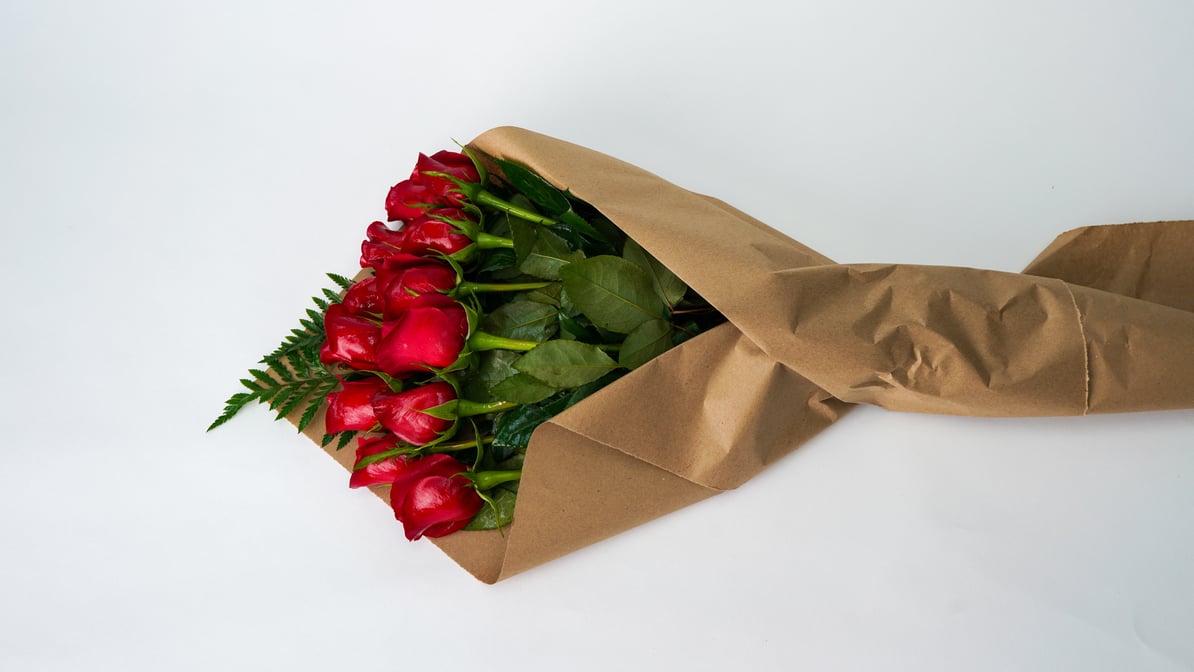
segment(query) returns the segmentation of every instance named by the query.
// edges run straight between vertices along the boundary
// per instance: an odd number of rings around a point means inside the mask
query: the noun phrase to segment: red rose
[[[396,479],[406,463],[407,456],[401,455],[374,462],[353,471],[350,477],[349,488],[356,488],[381,484],[390,484]],[[369,438],[362,437],[358,439],[358,447],[356,453],[356,462],[360,462],[363,458],[393,449],[397,446],[398,438],[391,435]]]
[[[445,195],[445,201],[456,206],[461,205],[464,201],[458,187],[451,179],[430,173],[441,173],[456,178],[462,182],[475,183],[480,182],[480,177],[471,159],[465,154],[443,150],[429,157],[420,153],[413,173],[411,177]]]
[[[376,348],[381,337],[381,328],[369,319],[352,315],[343,304],[337,303],[329,306],[324,317],[325,341],[320,350],[320,361],[326,364],[339,362],[356,369],[374,369],[376,365]]]
[[[413,542],[423,536],[441,537],[465,527],[484,504],[468,477],[459,475],[468,470],[464,464],[445,454],[435,454],[426,457],[407,461],[393,483],[391,491],[391,503],[396,519],[403,523],[406,537]]]
[[[362,242],[361,249],[362,253],[360,263],[362,267],[372,267],[376,269],[395,262],[402,264],[418,261],[416,257],[402,252],[401,248],[405,238],[405,230],[391,231],[381,222],[375,221],[367,229],[366,240]]]
[[[389,274],[382,299],[384,317],[392,319],[417,302],[421,295],[445,292],[454,289],[457,283],[456,271],[446,264],[430,262],[422,259],[423,263],[406,267]]]
[[[402,246],[403,253],[420,256],[434,256],[436,252],[448,255],[454,254],[473,244],[473,240],[455,225],[439,218],[466,221],[473,221],[471,217],[461,210],[453,208],[440,208],[428,212],[408,222],[404,230],[405,236]]]
[[[415,446],[423,446],[433,441],[453,425],[452,421],[434,417],[422,411],[435,407],[456,399],[456,393],[450,384],[440,381],[396,393],[388,390],[381,390],[371,397],[372,413],[378,422],[401,440]]]
[[[349,313],[353,315],[362,316],[369,314],[382,314],[385,305],[385,301],[381,293],[381,284],[376,276],[368,276],[354,283],[347,291],[341,302]]]
[[[440,151],[430,157],[420,154],[416,166],[409,179],[394,185],[387,196],[385,205],[389,221],[408,220],[419,217],[427,207],[444,206],[460,206],[466,201],[465,196],[452,180],[432,173],[440,173],[451,176],[465,182],[477,183],[481,179],[471,160],[464,154],[446,151]]]
[[[342,389],[327,395],[328,406],[325,415],[326,431],[332,434],[347,431],[368,431],[379,423],[374,411],[373,401],[376,394],[390,391],[388,385],[379,378],[371,376],[367,379],[342,383]]]
[[[376,349],[376,360],[380,370],[392,376],[398,376],[416,372],[425,372],[432,368],[444,368],[454,363],[463,347],[468,333],[467,317],[463,307],[451,298],[437,294],[429,294],[421,297],[393,320],[384,322]]]
[[[440,196],[431,188],[413,179],[407,179],[393,186],[388,193],[385,203],[388,221],[407,220],[421,216],[426,208],[445,204]]]

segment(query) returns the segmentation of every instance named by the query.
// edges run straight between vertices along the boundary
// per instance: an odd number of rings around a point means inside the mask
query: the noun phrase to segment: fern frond
[[[238,392],[232,395],[225,403],[225,407],[223,413],[208,427],[206,431],[210,431],[226,422],[236,415],[239,410],[249,403],[255,400],[256,396],[251,393]]]
[[[308,401],[298,424],[300,432],[313,420],[325,396],[337,388],[340,382],[319,359],[319,351],[325,339],[324,328],[324,316],[328,307],[340,300],[340,293],[333,289],[323,288],[312,300],[316,308],[307,308],[297,328],[292,329],[279,346],[258,361],[266,367],[249,369],[250,377],[239,381],[249,391],[236,393],[226,401],[223,413],[209,426],[208,431],[228,421],[250,402],[266,403],[281,420]],[[352,281],[341,275],[328,273],[328,277],[343,291],[352,285]]]

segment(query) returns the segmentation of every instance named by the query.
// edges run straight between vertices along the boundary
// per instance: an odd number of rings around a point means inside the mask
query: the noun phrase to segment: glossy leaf
[[[514,364],[514,368],[547,384],[560,388],[578,387],[597,379],[619,366],[597,346],[575,341],[555,340],[536,347],[518,359]]]
[[[499,159],[494,160],[500,166],[506,179],[513,187],[550,214],[556,215],[572,209],[565,195],[541,177],[521,165]]]
[[[619,353],[619,364],[629,369],[634,369],[666,351],[672,346],[671,329],[670,323],[665,320],[648,320],[632,331],[626,338]]]
[[[559,323],[557,316],[558,312],[552,305],[530,301],[515,301],[504,304],[486,316],[482,328],[484,332],[507,338],[542,342],[548,340],[558,331]]]
[[[669,318],[669,310],[661,297],[657,294],[647,273],[632,262],[614,256],[600,256],[574,263],[562,268],[559,275],[564,284],[564,290],[574,305],[597,326],[614,332],[626,334],[648,320]]]
[[[684,296],[688,289],[686,284],[633,240],[628,239],[623,250],[623,257],[637,266],[647,273],[657,294],[662,298],[669,307],[674,307]]]
[[[536,230],[536,241],[528,254],[519,267],[522,272],[531,276],[548,280],[560,280],[560,269],[572,263],[583,260],[584,256],[582,252],[571,250],[563,239],[541,227]]]
[[[488,503],[482,508],[463,530],[491,530],[508,525],[513,519],[516,497],[515,492],[500,485],[488,493],[493,504]]]
[[[518,373],[506,378],[490,389],[490,393],[493,398],[520,404],[526,404],[537,403],[558,392],[560,388],[544,383],[525,373]]]

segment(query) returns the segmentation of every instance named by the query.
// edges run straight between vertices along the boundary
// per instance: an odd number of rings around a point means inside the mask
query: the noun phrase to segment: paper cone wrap
[[[522,164],[600,211],[729,318],[727,323],[674,348],[539,427],[528,448],[513,525],[504,532],[460,532],[433,542],[479,579],[490,584],[738,485],[820,432],[859,402],[894,410],[980,416],[1032,416],[1194,408],[1194,220],[1081,228],[1061,235],[1021,274],[967,268],[889,264],[838,264],[720,201],[682,189],[641,169],[588,149],[517,128],[498,128],[481,135],[469,146],[487,155]],[[354,456],[347,448],[332,455],[349,469]],[[318,421],[305,432],[316,439],[324,432]]]

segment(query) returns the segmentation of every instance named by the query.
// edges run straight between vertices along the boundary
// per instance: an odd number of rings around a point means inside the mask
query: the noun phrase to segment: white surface
[[[596,148],[728,201],[840,261],[899,261],[1020,269],[1061,230],[1088,224],[1194,217],[1194,8],[1187,2],[828,2],[640,3],[9,2],[0,7],[0,272],[8,289],[0,469],[0,670],[435,669],[1183,670],[1194,667],[1194,411],[1073,419],[1001,420],[911,416],[863,408],[748,485],[490,588],[476,582],[428,544],[408,545],[383,505],[346,487],[343,473],[318,450],[256,409],[209,436],[202,432],[245,370],[290,328],[327,271],[351,272],[365,224],[379,215],[386,188],[409,171],[415,157],[501,124],[517,124]]]

